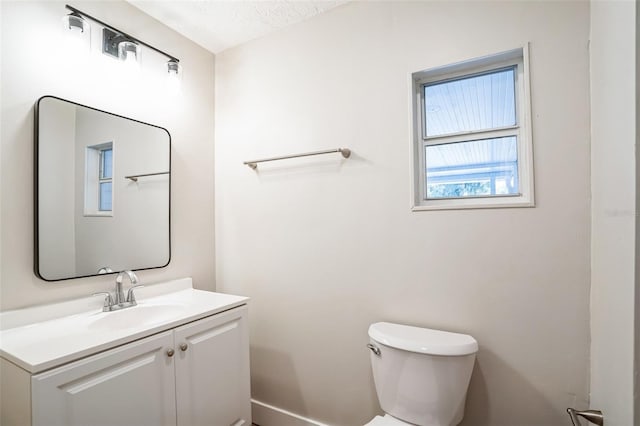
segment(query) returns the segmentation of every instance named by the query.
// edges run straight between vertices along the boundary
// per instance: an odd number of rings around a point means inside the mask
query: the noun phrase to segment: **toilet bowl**
[[[455,426],[463,419],[467,391],[478,347],[477,341],[469,335],[383,322],[371,324],[369,331],[372,368],[376,391],[384,416],[377,416],[364,426],[402,426],[406,425],[429,426]]]

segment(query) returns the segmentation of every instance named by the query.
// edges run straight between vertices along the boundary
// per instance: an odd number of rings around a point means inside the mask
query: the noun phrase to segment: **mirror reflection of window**
[[[100,150],[100,161],[99,184],[99,211],[112,211],[112,192],[113,162],[113,147],[109,147]]]
[[[113,210],[113,181],[114,153],[113,142],[99,144],[86,147],[85,182],[85,216],[112,216]]]

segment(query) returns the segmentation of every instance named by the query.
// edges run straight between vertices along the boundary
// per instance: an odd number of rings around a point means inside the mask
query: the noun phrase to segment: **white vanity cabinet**
[[[167,426],[176,424],[174,365],[173,359],[166,355],[167,350],[174,346],[173,331],[168,331],[62,366],[53,370],[32,376],[32,426],[130,425]]]
[[[135,340],[81,357],[41,372],[20,368],[13,360],[1,359],[2,402],[1,419],[2,426],[18,425],[49,426],[145,426],[173,425],[178,426],[251,426],[249,370],[249,346],[247,312],[246,298],[215,294],[219,305],[234,303],[231,308],[189,321],[176,322],[173,328],[156,330],[150,335],[137,335]],[[190,296],[200,301],[215,297],[194,289]],[[42,337],[42,349],[47,348],[46,338]]]
[[[176,349],[175,362],[177,421],[178,426],[247,426],[251,425],[250,403],[249,352],[248,331],[245,306],[243,314],[232,311],[207,318],[176,328],[174,334]]]

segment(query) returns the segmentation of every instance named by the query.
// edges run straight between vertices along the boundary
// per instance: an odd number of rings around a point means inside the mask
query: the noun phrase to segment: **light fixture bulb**
[[[182,68],[178,61],[174,59],[170,59],[166,64],[167,68],[167,88],[169,92],[176,93],[180,91],[181,82],[183,73],[182,72]]]
[[[73,12],[63,17],[63,24],[66,29],[74,33],[79,33],[81,34],[90,31],[90,27],[89,22],[77,13]]]
[[[88,21],[78,14],[76,12],[66,15],[62,19],[63,25],[65,29],[65,38],[67,41],[68,49],[69,53],[75,56],[79,53],[90,51],[91,41],[91,34],[90,25]]]
[[[167,75],[169,79],[173,81],[180,82],[182,79],[183,72],[182,71],[182,67],[177,60],[172,59],[167,62]]]
[[[173,59],[172,59],[167,62],[167,71],[170,77],[181,77],[182,73],[182,68],[178,61]]]
[[[140,47],[138,44],[131,41],[123,41],[118,44],[118,55],[120,59],[124,62],[127,67],[136,68],[138,67],[140,60]]]

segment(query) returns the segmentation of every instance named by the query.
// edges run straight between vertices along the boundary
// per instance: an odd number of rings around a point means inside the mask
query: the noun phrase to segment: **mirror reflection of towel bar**
[[[137,182],[139,177],[143,177],[161,175],[168,174],[171,172],[159,172],[157,173],[142,174],[136,175],[125,176],[125,179],[129,179],[135,182]]]

